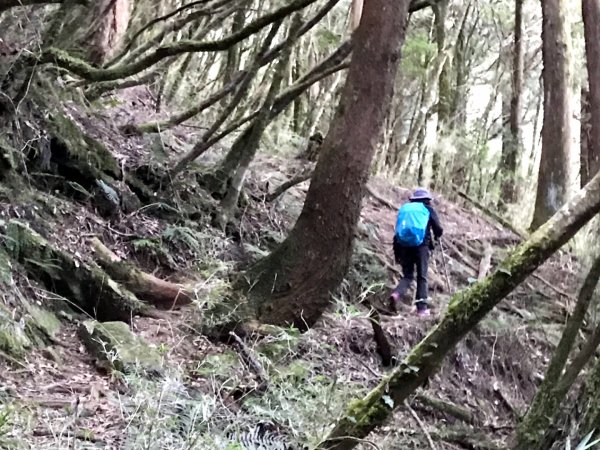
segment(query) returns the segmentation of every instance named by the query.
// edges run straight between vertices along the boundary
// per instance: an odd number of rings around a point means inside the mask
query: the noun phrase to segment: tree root
[[[129,322],[134,315],[142,315],[151,316],[155,315],[152,308],[143,303],[130,292],[120,286],[103,271],[100,267],[77,260],[70,255],[54,246],[24,223],[16,220],[11,220],[5,227],[5,236],[3,244],[10,256],[21,264],[30,277],[39,281],[48,289],[66,298],[88,314],[102,321],[111,320],[117,320]]]
[[[193,299],[193,294],[192,290],[183,286],[160,279],[150,274],[143,272],[132,264],[122,260],[95,237],[91,242],[98,258],[98,262],[103,269],[116,281],[122,284],[141,299],[147,301],[160,308],[180,306],[191,303]]]

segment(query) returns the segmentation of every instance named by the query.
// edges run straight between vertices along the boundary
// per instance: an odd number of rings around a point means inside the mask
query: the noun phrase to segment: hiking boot
[[[430,317],[431,313],[430,309],[428,308],[424,309],[417,309],[416,313],[417,315],[418,316],[424,318]]]
[[[429,317],[431,314],[429,307],[427,303],[427,299],[420,299],[416,301],[415,300],[416,312],[419,317]]]
[[[401,298],[400,294],[396,291],[393,291],[390,296],[389,298],[390,308],[392,312],[397,312],[398,310],[398,303],[400,302]]]

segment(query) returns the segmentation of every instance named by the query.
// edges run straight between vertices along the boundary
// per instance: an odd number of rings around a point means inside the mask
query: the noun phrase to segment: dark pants
[[[427,277],[429,257],[430,250],[427,244],[416,247],[403,247],[394,242],[394,254],[396,262],[400,264],[402,268],[403,276],[397,287],[394,289],[401,297],[405,295],[414,279],[415,266],[417,278],[416,305],[419,310],[426,309],[429,305],[424,301],[419,302],[419,300],[427,300],[428,296],[428,282]]]

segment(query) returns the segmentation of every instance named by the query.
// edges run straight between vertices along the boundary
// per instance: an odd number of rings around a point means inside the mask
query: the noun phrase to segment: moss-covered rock
[[[46,336],[50,338],[55,338],[61,327],[61,323],[54,313],[48,310],[32,305],[27,305],[27,310],[29,317],[29,322],[32,327],[42,332]]]
[[[0,350],[13,356],[20,357],[25,353],[27,349],[31,348],[33,345],[25,330],[25,326],[20,322],[16,322],[8,315],[7,311],[0,307]]]
[[[134,372],[140,370],[147,373],[158,374],[162,373],[162,358],[159,352],[130,330],[128,325],[123,322],[99,322],[91,320],[82,323],[79,330],[79,335],[89,351],[96,357],[102,365],[123,372]]]

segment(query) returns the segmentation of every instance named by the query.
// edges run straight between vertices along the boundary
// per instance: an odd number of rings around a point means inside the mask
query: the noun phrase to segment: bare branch
[[[257,19],[240,31],[222,39],[213,41],[204,41],[184,40],[164,45],[156,49],[149,54],[130,64],[118,66],[107,69],[99,69],[82,60],[73,57],[67,53],[54,48],[50,48],[42,52],[38,59],[38,63],[53,63],[81,77],[91,81],[110,81],[134,75],[150,67],[165,58],[191,52],[199,52],[222,51],[226,50],[266,27],[315,2],[317,0],[296,0],[290,4]]]

